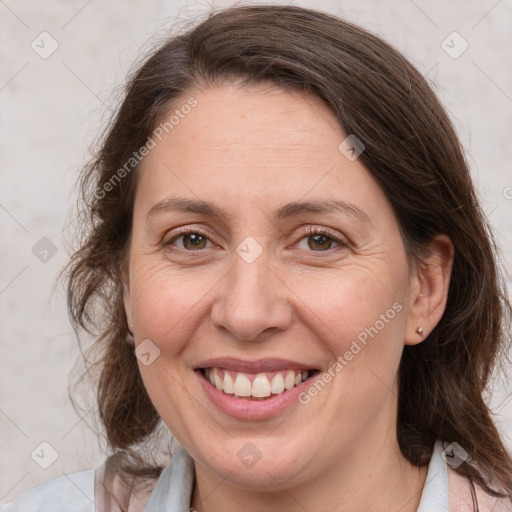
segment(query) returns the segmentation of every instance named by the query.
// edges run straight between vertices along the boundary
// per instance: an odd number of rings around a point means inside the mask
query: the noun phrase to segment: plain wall
[[[171,25],[187,22],[235,2],[95,1],[6,1],[0,3],[0,168],[0,255],[0,502],[7,502],[41,482],[70,472],[97,467],[106,456],[88,423],[92,423],[93,413],[78,417],[69,400],[67,388],[70,372],[80,351],[68,319],[62,286],[53,287],[57,276],[67,259],[64,235],[70,221],[69,212],[77,196],[75,185],[78,171],[87,159],[88,149],[109,113],[115,88],[122,86],[130,65],[147,42],[164,37]],[[372,30],[400,49],[429,79],[449,112],[463,142],[484,209],[496,233],[506,267],[512,262],[512,186],[510,137],[512,125],[512,3],[508,1],[365,1],[302,1],[293,3],[332,12]],[[500,381],[493,387],[493,409],[508,446],[512,445],[512,405],[510,384]],[[440,45],[452,31],[458,31],[470,46],[459,58],[451,58]],[[40,467],[30,455],[35,451],[49,457],[51,451],[40,442],[49,442],[59,456],[47,470]],[[32,40],[40,53],[49,52],[53,43],[42,31],[47,31],[59,46],[49,58],[42,58],[31,46]],[[462,41],[448,42],[457,52]]]

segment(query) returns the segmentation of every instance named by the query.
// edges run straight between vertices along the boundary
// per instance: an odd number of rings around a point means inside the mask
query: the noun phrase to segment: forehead
[[[308,94],[283,90],[273,86],[243,87],[231,84],[200,90],[194,90],[180,98],[163,118],[163,122],[175,113],[174,124],[155,139],[156,145],[143,160],[138,196],[145,203],[156,203],[172,193],[234,204],[240,207],[254,204],[265,205],[323,197],[335,200],[351,199],[362,204],[376,201],[380,192],[359,159],[351,162],[339,151],[339,145],[347,136],[329,109],[319,98]],[[193,108],[180,109],[192,99],[196,102]]]

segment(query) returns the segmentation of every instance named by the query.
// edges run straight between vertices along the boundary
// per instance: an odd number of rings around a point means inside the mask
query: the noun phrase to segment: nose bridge
[[[212,321],[218,327],[228,329],[237,339],[256,340],[263,332],[273,328],[283,331],[291,322],[291,313],[284,286],[270,268],[267,253],[263,252],[254,259],[245,257],[237,252],[234,259],[232,268],[228,275],[221,292],[212,308]],[[249,253],[255,249],[249,246]],[[238,250],[244,249],[243,243]]]

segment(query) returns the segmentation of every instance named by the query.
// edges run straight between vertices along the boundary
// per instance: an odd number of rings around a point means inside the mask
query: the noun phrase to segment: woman
[[[390,510],[413,511],[512,510],[512,464],[481,395],[500,354],[507,353],[505,330],[511,311],[499,280],[492,238],[477,200],[456,134],[440,104],[422,76],[392,47],[360,28],[329,15],[296,7],[237,7],[216,14],[187,33],[165,42],[131,78],[122,104],[102,142],[101,150],[83,173],[82,186],[87,224],[82,244],[71,260],[68,276],[69,308],[76,327],[97,333],[101,355],[97,397],[101,419],[114,454],[100,468],[47,482],[2,508],[2,512],[48,510],[200,511],[235,510]],[[162,422],[181,444],[165,469],[142,456]]]

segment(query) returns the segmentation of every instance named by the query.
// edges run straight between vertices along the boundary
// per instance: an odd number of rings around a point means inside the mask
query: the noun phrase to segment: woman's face
[[[165,133],[143,161],[135,202],[127,279],[126,308],[129,321],[133,323],[142,378],[153,403],[168,427],[194,458],[199,468],[251,488],[280,489],[278,482],[293,485],[317,477],[347,457],[379,450],[382,443],[395,439],[398,366],[407,334],[411,304],[417,293],[396,219],[388,200],[357,157],[338,148],[346,137],[329,111],[316,97],[287,92],[276,88],[243,89],[226,85],[191,93],[175,105],[178,110],[193,96],[198,103]],[[300,370],[309,370],[309,378],[296,386],[303,375]],[[226,393],[208,381],[210,371],[215,384],[226,387]],[[250,393],[261,397],[235,396]]]

